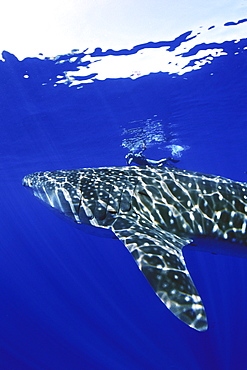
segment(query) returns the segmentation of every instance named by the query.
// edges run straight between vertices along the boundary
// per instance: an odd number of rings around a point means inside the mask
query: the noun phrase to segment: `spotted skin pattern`
[[[145,276],[162,302],[181,320],[194,329],[201,331],[207,330],[207,321],[204,306],[187,269],[182,253],[182,248],[192,242],[192,237],[205,235],[225,240],[247,244],[246,230],[247,216],[247,184],[233,181],[222,177],[209,175],[166,167],[160,168],[148,166],[140,167],[120,167],[39,172],[24,177],[23,185],[32,189],[36,196],[77,223],[111,230],[125,245],[134,258],[138,266]]]

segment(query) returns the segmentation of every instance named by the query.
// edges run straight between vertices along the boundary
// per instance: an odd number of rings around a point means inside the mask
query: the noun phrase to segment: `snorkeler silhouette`
[[[147,159],[143,153],[146,149],[146,145],[144,144],[143,143],[143,148],[140,152],[135,154],[134,152],[130,151],[125,157],[127,164],[128,165],[132,165],[130,164],[134,163],[138,165],[156,165],[159,167],[164,166],[164,165],[173,167],[173,164],[172,164],[168,162],[176,163],[180,161],[170,157],[159,160],[155,160]]]

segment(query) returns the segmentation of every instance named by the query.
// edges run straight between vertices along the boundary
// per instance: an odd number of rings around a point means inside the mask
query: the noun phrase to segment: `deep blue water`
[[[1,171],[0,194],[1,199],[0,318],[0,369],[119,369],[218,370],[247,369],[246,347],[247,339],[246,307],[247,303],[247,259],[201,252],[186,251],[185,255],[188,267],[205,305],[209,323],[209,331],[202,333],[194,331],[174,317],[155,295],[121,241],[85,234],[59,218],[24,189],[21,184],[22,177],[31,172],[46,170],[125,165],[125,156],[130,148],[137,150],[145,138],[147,146],[146,156],[155,160],[170,155],[173,147],[180,168],[225,176],[240,181],[247,180],[247,152],[246,148],[247,128],[246,108],[247,104],[247,38],[236,41],[227,41],[221,44],[200,44],[185,52],[182,58],[191,55],[190,65],[196,65],[197,51],[209,48],[223,48],[225,53],[199,68],[183,74],[160,72],[147,74],[137,78],[115,78],[97,79],[97,74],[90,72],[90,62],[84,61],[85,54],[74,51],[73,60],[67,55],[54,59],[27,58],[22,61],[5,51],[0,66],[0,95]],[[103,52],[98,48],[90,57],[98,57],[124,55],[128,58],[142,49],[168,47],[173,50],[191,36],[189,32],[172,41],[141,45],[129,50]],[[74,77],[78,85],[56,82],[65,77],[65,71],[77,71],[80,64],[87,72],[84,77]]]

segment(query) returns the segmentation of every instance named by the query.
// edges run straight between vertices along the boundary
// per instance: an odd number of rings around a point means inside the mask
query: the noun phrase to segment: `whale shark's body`
[[[31,188],[36,196],[77,223],[111,230],[126,246],[158,296],[177,317],[196,330],[203,331],[207,329],[207,320],[203,304],[187,269],[182,253],[182,248],[192,242],[191,238],[199,236],[209,236],[220,239],[247,244],[246,228],[247,222],[247,184],[232,181],[223,177],[208,175],[171,168],[146,167],[120,167],[39,172],[26,176],[23,180],[23,185]]]

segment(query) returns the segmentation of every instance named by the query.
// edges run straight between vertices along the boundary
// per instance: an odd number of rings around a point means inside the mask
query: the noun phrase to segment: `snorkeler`
[[[140,165],[156,165],[159,167],[166,165],[169,166],[173,167],[173,164],[169,163],[170,162],[176,163],[180,161],[170,157],[163,159],[159,160],[155,160],[147,159],[143,153],[146,149],[146,145],[144,144],[143,143],[143,148],[140,152],[136,154],[130,151],[125,157],[127,164],[127,165],[131,165],[133,163]]]

